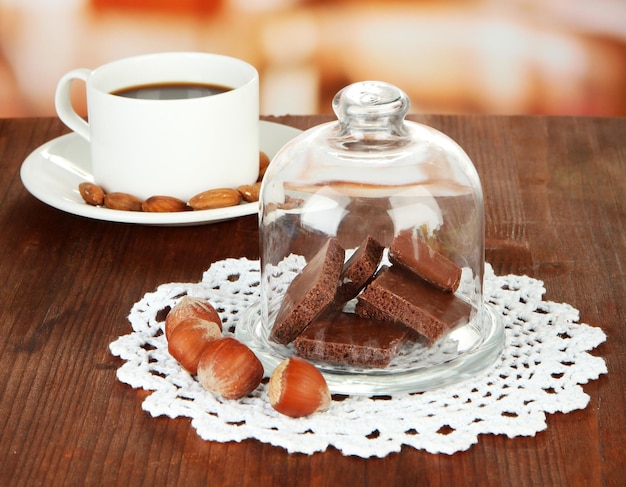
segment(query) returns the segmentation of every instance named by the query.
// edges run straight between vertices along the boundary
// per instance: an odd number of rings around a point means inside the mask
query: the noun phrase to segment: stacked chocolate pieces
[[[392,265],[379,268],[385,248],[372,237],[367,237],[344,264],[345,251],[335,238],[330,238],[292,282],[287,290],[270,335],[273,341],[283,344],[294,342],[297,354],[305,358],[335,363],[382,368],[386,367],[407,340],[415,339],[418,332],[422,341],[434,342],[448,330],[468,321],[472,307],[454,294],[460,283],[461,268],[408,231],[399,232],[390,245],[389,256]],[[353,313],[344,311],[345,304],[356,297],[357,302]]]

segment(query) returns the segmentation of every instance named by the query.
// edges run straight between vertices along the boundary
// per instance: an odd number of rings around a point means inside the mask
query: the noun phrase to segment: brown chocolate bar
[[[270,339],[278,343],[287,344],[293,341],[334,299],[338,280],[343,267],[345,251],[335,238],[330,238],[294,279],[289,286],[285,294],[270,334]]]
[[[340,307],[353,298],[361,291],[374,275],[382,258],[384,247],[376,240],[372,237],[368,236],[359,247],[345,263],[339,279],[339,282],[335,299],[335,304]]]
[[[386,318],[400,322],[409,327],[433,341],[441,337],[447,330],[468,322],[473,307],[452,293],[444,292],[421,279],[417,278],[410,272],[398,266],[383,267],[374,279],[359,296],[355,312],[363,317]],[[372,308],[376,309],[379,313],[373,313]]]
[[[432,248],[418,237],[414,237],[412,230],[403,230],[392,241],[389,251],[389,258],[392,263],[411,271],[436,286],[446,291],[453,292],[458,288],[461,277],[461,268],[449,259]]]
[[[382,368],[386,367],[409,336],[410,329],[400,323],[373,320],[350,313],[339,312],[331,313],[326,312],[310,324],[296,339],[294,343],[298,355],[304,358],[334,363]]]

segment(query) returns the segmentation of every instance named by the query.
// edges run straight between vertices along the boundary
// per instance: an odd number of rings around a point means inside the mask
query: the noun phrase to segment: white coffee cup
[[[185,201],[196,194],[212,188],[232,188],[257,181],[259,165],[259,91],[258,74],[255,68],[242,60],[215,54],[192,52],[171,52],[144,55],[115,61],[93,69],[75,69],[64,75],[56,86],[55,103],[59,118],[71,129],[90,143],[91,159],[94,182],[108,192],[125,192],[143,199],[156,195],[174,196]],[[138,99],[112,94],[117,91],[133,87],[176,83],[217,85],[233,88],[222,93],[186,99]],[[86,83],[87,123],[73,108],[70,97],[70,87],[76,79]]]

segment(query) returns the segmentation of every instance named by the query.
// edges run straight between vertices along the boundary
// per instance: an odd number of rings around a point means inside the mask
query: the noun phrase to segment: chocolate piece
[[[336,295],[334,302],[340,307],[348,301],[356,296],[366,285],[374,275],[382,258],[384,247],[372,237],[368,236],[359,247],[345,263],[340,276]]]
[[[383,268],[376,277],[359,296],[355,312],[361,316],[383,318],[387,317],[410,327],[434,342],[449,329],[468,321],[473,307],[452,293],[442,291],[400,267],[393,266]],[[380,313],[371,313],[372,308],[376,309]]]
[[[421,239],[413,236],[412,230],[403,230],[392,241],[389,251],[389,258],[392,263],[403,267],[413,272],[424,279],[446,291],[453,292],[458,288],[461,277],[461,268],[445,256],[433,249]]]
[[[287,344],[293,341],[306,327],[313,320],[333,301],[335,294],[340,273],[343,267],[345,252],[336,239],[330,238],[294,279],[289,286],[285,294],[270,334],[270,339],[278,343]]]
[[[419,333],[414,329],[403,324],[395,319],[394,317],[364,300],[359,300],[356,306],[355,313],[364,318],[379,321],[399,323],[409,331],[408,340],[414,342],[420,343],[424,346],[429,346],[433,344],[433,340]]]
[[[409,335],[410,329],[399,323],[379,321],[361,317],[354,314],[341,312],[331,313],[326,312],[310,324],[296,339],[294,343],[298,355],[306,359],[319,360],[334,363],[383,368],[387,366]]]

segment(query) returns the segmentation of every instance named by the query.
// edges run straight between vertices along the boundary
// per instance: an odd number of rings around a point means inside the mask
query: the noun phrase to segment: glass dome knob
[[[364,131],[382,131],[386,133],[391,132],[401,136],[406,133],[402,124],[410,106],[409,97],[401,90],[395,86],[388,83],[376,81],[366,81],[352,84],[339,91],[333,99],[333,109],[337,117],[343,134],[359,135]]]

